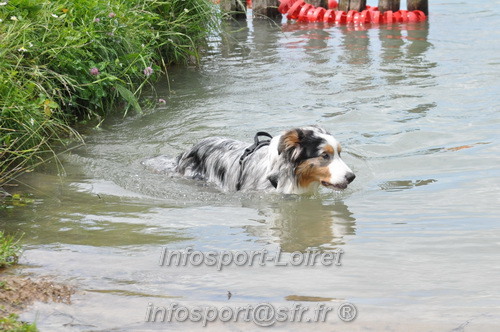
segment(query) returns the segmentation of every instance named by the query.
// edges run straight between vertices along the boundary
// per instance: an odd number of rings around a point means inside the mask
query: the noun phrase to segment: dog
[[[286,194],[298,194],[313,193],[317,191],[320,185],[333,189],[343,190],[355,179],[355,175],[341,158],[341,147],[339,143],[329,132],[317,125],[291,129],[278,136],[274,137],[264,132],[258,132],[255,136],[253,145],[227,138],[215,137],[209,137],[196,144],[189,150],[178,156],[175,169],[179,174],[215,183],[226,191],[250,191],[273,190]]]

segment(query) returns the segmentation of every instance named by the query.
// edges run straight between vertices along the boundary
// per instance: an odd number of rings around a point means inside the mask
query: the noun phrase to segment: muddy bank
[[[5,317],[11,314],[17,314],[21,312],[35,301],[48,302],[55,302],[71,304],[71,296],[75,293],[75,289],[69,285],[59,284],[45,278],[40,279],[13,275],[8,275],[4,272],[0,272],[0,317]]]

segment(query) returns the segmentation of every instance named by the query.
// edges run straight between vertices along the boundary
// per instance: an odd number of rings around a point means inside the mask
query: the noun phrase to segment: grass
[[[19,258],[21,253],[22,249],[19,243],[20,238],[16,239],[14,236],[6,235],[4,232],[0,231],[0,269],[2,269],[17,264]],[[18,320],[19,317],[15,314],[6,312],[4,306],[0,302],[0,331],[13,332],[34,332],[38,331],[35,323],[29,324]],[[0,293],[9,289],[6,281],[0,280]]]
[[[12,314],[6,317],[0,317],[0,331],[13,332],[34,332],[38,331],[35,324],[28,324],[23,322],[19,322],[18,320],[18,316],[14,314]]]
[[[199,58],[199,50],[205,43],[207,35],[218,26],[220,15],[216,7],[208,0],[83,0],[71,1],[5,0],[0,2],[0,187],[18,175],[49,159],[57,159],[57,147],[68,146],[68,142],[83,141],[73,126],[77,123],[91,123],[98,126],[110,112],[120,110],[124,116],[129,112],[141,113],[140,93],[145,86],[154,82],[172,64],[186,64]]]
[[[20,238],[16,239],[14,236],[6,235],[4,232],[0,231],[0,269],[2,269],[17,264],[19,258],[21,254],[22,249],[19,243]],[[38,331],[35,323],[29,324],[18,320],[19,317],[15,314],[6,310],[5,305],[0,302],[0,331],[13,332],[34,332]],[[0,274],[0,292],[10,291],[7,281],[1,280],[2,276]]]
[[[14,236],[9,235],[5,235],[4,231],[0,231],[0,269],[3,268],[8,267],[17,263],[22,250],[19,244],[19,239],[16,240]]]

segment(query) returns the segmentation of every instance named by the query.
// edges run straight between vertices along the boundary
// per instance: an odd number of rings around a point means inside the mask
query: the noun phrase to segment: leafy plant
[[[1,331],[10,332],[34,332],[38,331],[38,330],[35,324],[29,324],[18,321],[19,317],[15,314],[10,314],[9,316],[5,317],[0,317],[0,329]]]
[[[8,267],[17,263],[21,252],[21,247],[19,244],[19,239],[16,240],[14,236],[7,235],[2,231],[0,231],[0,268]]]
[[[58,159],[54,146],[66,145],[68,137],[82,141],[81,137],[71,126],[78,122],[92,122],[98,124],[113,110],[120,110],[125,116],[130,110],[141,114],[140,94],[145,86],[155,81],[170,64],[184,64],[198,60],[200,47],[204,45],[208,34],[219,26],[220,13],[209,0],[107,0],[58,1],[12,0],[0,4],[0,186],[16,175],[49,158]]]

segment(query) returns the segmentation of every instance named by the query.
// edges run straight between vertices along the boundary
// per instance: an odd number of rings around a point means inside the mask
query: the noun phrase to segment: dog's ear
[[[302,129],[296,128],[298,129],[293,129],[288,131],[281,136],[278,146],[278,155],[284,153],[286,158],[291,161],[294,161],[300,155],[301,143],[304,137],[304,133]]]

